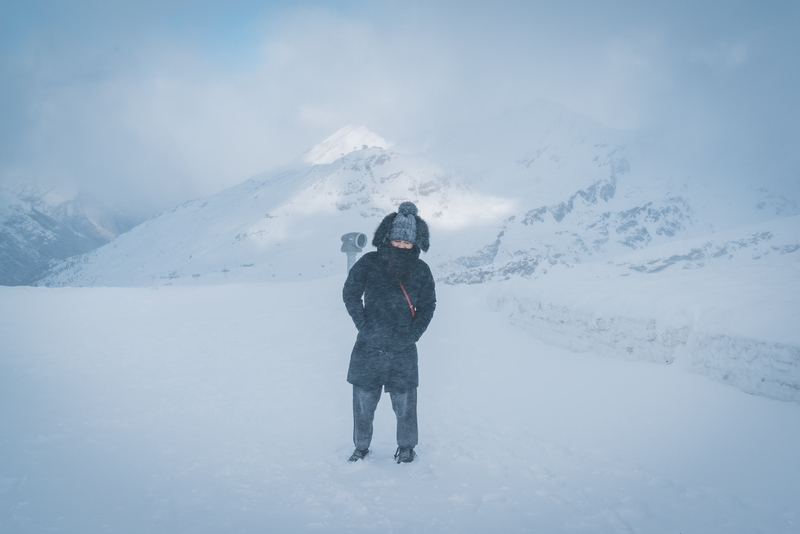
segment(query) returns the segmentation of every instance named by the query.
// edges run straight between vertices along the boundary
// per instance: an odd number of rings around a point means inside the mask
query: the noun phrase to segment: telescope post
[[[342,244],[341,251],[347,254],[347,273],[352,268],[356,261],[357,254],[362,252],[368,241],[366,234],[358,232],[351,232],[341,236]]]

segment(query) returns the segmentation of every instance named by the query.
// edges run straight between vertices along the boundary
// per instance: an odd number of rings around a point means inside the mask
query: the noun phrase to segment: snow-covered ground
[[[800,232],[800,217],[794,216],[750,227],[750,231],[723,232],[702,240],[680,241],[622,256],[606,264],[556,265],[534,280],[516,278],[496,286],[490,298],[495,309],[540,340],[578,352],[590,351],[618,358],[668,363],[685,353],[693,370],[747,392],[800,403]]]
[[[364,463],[347,464],[351,443],[350,387],[344,379],[355,331],[340,302],[342,275],[295,283],[143,288],[0,288],[0,531],[5,532],[470,532],[770,532],[797,532],[800,527],[800,405],[748,394],[695,373],[689,351],[675,350],[672,365],[599,356],[590,346],[580,354],[544,344],[495,311],[503,285],[438,286],[439,306],[431,327],[420,343],[420,441],[418,461],[407,465],[394,464],[393,415],[387,398],[378,407],[373,452]]]

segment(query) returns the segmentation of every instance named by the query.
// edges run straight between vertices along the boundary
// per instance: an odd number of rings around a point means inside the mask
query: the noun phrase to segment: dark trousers
[[[374,414],[381,396],[382,388],[366,389],[353,385],[353,404],[354,426],[353,438],[356,449],[362,450],[369,448],[372,439]],[[400,392],[391,391],[390,395],[393,409],[396,415],[397,423],[397,445],[402,448],[414,448],[418,442],[417,411],[417,389],[413,388],[406,391]]]

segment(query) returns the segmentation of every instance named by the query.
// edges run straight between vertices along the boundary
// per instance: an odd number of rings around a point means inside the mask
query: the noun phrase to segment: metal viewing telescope
[[[367,235],[359,232],[353,232],[342,235],[341,238],[342,242],[341,251],[347,254],[347,272],[349,273],[350,270],[355,263],[357,254],[362,252],[368,241]]]

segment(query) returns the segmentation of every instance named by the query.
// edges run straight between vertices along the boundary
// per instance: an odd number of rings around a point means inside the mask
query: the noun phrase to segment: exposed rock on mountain
[[[438,280],[447,283],[476,283],[545,273],[549,267],[608,261],[630,252],[709,235],[713,232],[797,213],[795,202],[764,189],[744,192],[691,178],[689,170],[662,166],[633,133],[611,130],[549,104],[542,104],[426,141],[424,150],[392,148],[391,144],[365,127],[345,127],[288,164],[209,197],[191,201],[150,220],[99,249],[55,267],[41,283],[47,285],[140,285],[242,281],[300,280],[343,273],[345,261],[338,252],[340,235],[354,230],[370,234],[381,218],[407,199],[416,203],[432,230],[432,248],[425,257]],[[725,205],[725,209],[711,210],[709,206]]]
[[[134,225],[122,216],[88,196],[84,194],[69,198],[61,197],[51,191],[28,187],[13,189],[0,189],[0,285],[22,285],[29,284],[41,277],[46,270],[58,261],[96,249]]]

